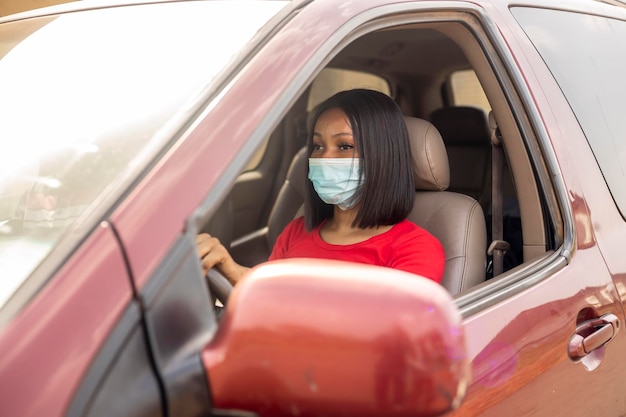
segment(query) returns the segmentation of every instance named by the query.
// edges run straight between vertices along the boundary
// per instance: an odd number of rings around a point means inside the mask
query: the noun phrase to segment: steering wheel
[[[223,306],[223,307],[215,306],[216,314],[220,317],[224,307],[227,305],[228,300],[233,289],[233,286],[224,275],[215,268],[211,268],[206,275],[210,292],[213,298],[219,300]]]

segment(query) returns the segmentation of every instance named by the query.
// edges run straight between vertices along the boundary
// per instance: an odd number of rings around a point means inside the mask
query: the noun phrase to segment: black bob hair
[[[407,128],[400,108],[389,96],[376,91],[364,89],[355,89],[340,92],[330,97],[316,108],[307,141],[308,156],[312,154],[313,146],[313,136],[315,125],[322,114],[331,109],[340,109],[346,114],[352,127],[355,146],[360,158],[360,176],[365,179],[363,183],[354,198],[359,206],[353,225],[363,229],[387,225],[393,225],[405,219],[412,209],[415,194],[414,171]],[[327,204],[320,199],[308,177],[308,163],[307,165],[305,212],[305,224],[309,231],[333,215],[333,205]]]

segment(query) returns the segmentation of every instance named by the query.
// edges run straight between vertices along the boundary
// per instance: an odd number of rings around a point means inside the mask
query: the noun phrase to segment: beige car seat
[[[306,169],[308,159],[306,147],[302,147],[294,156],[287,172],[286,177],[278,193],[269,215],[267,226],[235,240],[231,246],[231,254],[235,260],[243,265],[251,267],[267,260],[278,236],[290,221],[294,219],[301,209],[305,199],[305,191]]]
[[[412,152],[416,167],[416,192],[413,209],[408,218],[438,238],[444,248],[445,256],[445,269],[442,284],[453,295],[484,281],[485,277],[487,234],[484,213],[479,203],[473,198],[464,194],[447,191],[450,179],[450,172],[446,149],[440,134],[432,124],[424,120],[411,117],[405,117],[411,143]]]
[[[304,203],[306,190],[305,191],[308,159],[306,146],[299,150],[293,158],[289,168],[284,182],[278,194],[269,216],[267,238],[269,248],[273,248],[278,236],[289,222],[295,218],[298,212]]]

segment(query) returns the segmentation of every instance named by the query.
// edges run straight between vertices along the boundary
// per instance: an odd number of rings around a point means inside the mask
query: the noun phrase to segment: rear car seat
[[[465,106],[441,108],[433,112],[430,117],[431,122],[439,131],[443,139],[447,151],[450,168],[450,185],[448,190],[469,195],[478,201],[485,212],[489,210],[491,195],[491,151],[490,130],[487,117],[481,109]]]

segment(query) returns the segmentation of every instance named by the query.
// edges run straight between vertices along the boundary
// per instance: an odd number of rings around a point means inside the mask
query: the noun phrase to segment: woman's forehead
[[[316,122],[314,128],[315,133],[321,133],[322,130],[343,130],[352,133],[352,127],[349,118],[343,110],[339,108],[331,108],[321,113]]]

